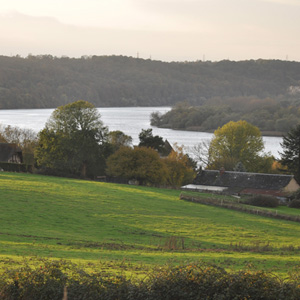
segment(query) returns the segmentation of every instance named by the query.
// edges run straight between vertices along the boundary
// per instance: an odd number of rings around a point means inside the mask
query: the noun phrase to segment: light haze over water
[[[172,145],[176,142],[179,146],[183,145],[185,148],[185,152],[189,153],[189,148],[199,143],[204,140],[207,141],[211,139],[213,133],[174,130],[154,127],[150,126],[150,116],[152,112],[159,112],[164,113],[170,110],[172,107],[114,107],[110,108],[98,108],[104,125],[108,127],[110,131],[119,130],[132,137],[134,145],[138,144],[139,140],[138,136],[142,129],[153,128],[153,135],[158,135],[169,141]],[[0,124],[5,125],[17,126],[21,128],[27,128],[32,129],[37,132],[44,128],[46,122],[50,116],[54,109],[19,109],[17,110],[0,110]],[[282,150],[280,143],[282,142],[282,138],[278,137],[262,137],[265,145],[265,152],[269,152],[277,158],[280,157],[278,152]]]

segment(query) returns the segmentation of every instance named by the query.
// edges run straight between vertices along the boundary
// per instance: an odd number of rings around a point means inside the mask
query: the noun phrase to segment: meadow
[[[210,206],[187,202],[179,199],[180,190],[163,189],[88,181],[28,174],[0,172],[0,265],[4,268],[15,265],[47,259],[63,259],[80,264],[88,269],[98,268],[122,272],[132,275],[138,275],[158,266],[200,262],[216,264],[229,270],[252,269],[269,271],[285,277],[291,272],[298,272],[300,268],[300,223],[262,217]],[[288,208],[278,208],[287,211]]]

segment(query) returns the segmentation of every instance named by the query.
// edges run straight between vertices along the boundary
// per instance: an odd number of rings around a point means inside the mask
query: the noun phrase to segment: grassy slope
[[[186,202],[179,200],[179,191],[93,182],[24,174],[0,173],[0,252],[1,256],[28,256],[51,257],[97,261],[126,260],[135,263],[147,264],[164,263],[169,261],[178,262],[201,260],[220,263],[225,267],[238,268],[253,263],[259,268],[271,268],[276,271],[285,273],[296,265],[300,265],[299,250],[289,251],[286,246],[300,247],[300,223],[296,223],[270,219],[223,209]],[[170,243],[175,235],[179,246],[183,237],[186,250],[160,250]],[[270,243],[272,251],[264,251],[254,252],[247,250],[246,245],[253,249],[261,249],[265,243]],[[237,244],[240,252],[233,251],[232,246]]]

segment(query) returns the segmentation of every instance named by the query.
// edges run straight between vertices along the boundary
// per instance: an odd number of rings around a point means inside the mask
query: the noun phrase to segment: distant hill
[[[166,62],[147,60],[121,56],[99,56],[83,57],[78,59],[65,57],[58,58],[50,55],[30,56],[25,58],[0,56],[0,109],[29,108],[52,108],[81,99],[94,103],[97,107],[114,106],[171,106],[178,102],[187,101],[192,105],[201,105],[211,98],[220,97],[240,97],[255,96],[259,98],[284,96],[300,93],[300,62],[295,62],[272,60],[253,60],[236,62],[232,61],[208,62]]]

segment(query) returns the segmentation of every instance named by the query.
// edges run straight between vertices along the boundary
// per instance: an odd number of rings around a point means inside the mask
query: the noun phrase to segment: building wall
[[[22,163],[21,158],[18,154],[13,154],[9,160],[7,161],[10,163]]]
[[[285,192],[291,193],[297,191],[300,187],[299,185],[294,178],[289,182],[289,183],[284,189]]]

